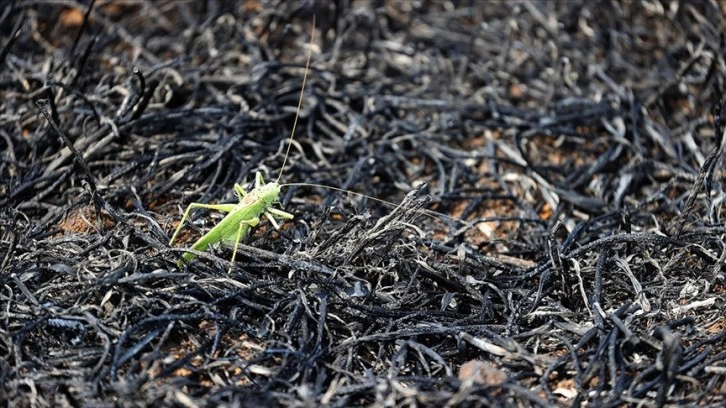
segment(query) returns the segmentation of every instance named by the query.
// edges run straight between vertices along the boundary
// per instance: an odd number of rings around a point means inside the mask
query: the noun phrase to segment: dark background
[[[723,188],[724,5],[715,1],[577,2],[308,1],[290,2],[97,2],[5,1],[0,8],[0,397],[6,406],[351,406],[604,406],[723,405],[726,385]],[[180,269],[175,263],[187,247],[222,219],[216,212],[197,211],[174,247],[167,244],[189,202],[235,202],[234,182],[250,187],[258,170],[267,180],[328,186],[283,185],[278,206],[296,216],[277,232],[265,221],[244,240],[230,275],[230,249],[216,246]],[[283,165],[310,48],[312,55],[299,121],[287,163]]]

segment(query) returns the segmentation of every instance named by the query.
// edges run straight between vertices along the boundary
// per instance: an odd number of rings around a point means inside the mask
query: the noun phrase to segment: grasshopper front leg
[[[276,216],[283,219],[290,220],[294,218],[294,215],[281,210],[270,207],[264,214],[274,227],[276,230],[280,230],[280,226],[275,219],[275,215]]]

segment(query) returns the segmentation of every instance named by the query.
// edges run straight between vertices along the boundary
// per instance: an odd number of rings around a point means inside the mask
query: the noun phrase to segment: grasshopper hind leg
[[[183,216],[169,242],[170,246],[175,240],[189,216],[191,211],[195,209],[207,209],[219,211],[227,213],[231,212],[234,208],[236,204],[218,204],[214,205],[210,204],[195,203],[191,203],[184,212]]]

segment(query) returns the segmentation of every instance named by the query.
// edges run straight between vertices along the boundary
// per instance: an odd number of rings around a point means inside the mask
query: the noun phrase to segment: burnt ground
[[[8,406],[407,406],[720,406],[726,398],[726,296],[724,200],[724,5],[713,1],[471,3],[458,9],[447,2],[249,2],[5,2],[0,11],[0,158],[0,399]],[[277,231],[265,220],[243,242],[230,275],[231,249],[217,245],[180,268],[176,264],[183,252],[222,218],[214,211],[197,211],[175,245],[167,244],[188,203],[235,202],[234,182],[250,187],[258,170],[269,182],[278,178],[296,111],[308,49],[312,55],[299,122],[280,183],[319,183],[370,197],[315,186],[283,185],[279,205],[296,217]],[[310,46],[313,16],[318,30]]]

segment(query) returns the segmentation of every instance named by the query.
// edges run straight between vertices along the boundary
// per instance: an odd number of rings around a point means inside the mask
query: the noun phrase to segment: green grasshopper
[[[311,46],[308,52],[307,59],[298,106],[284,160],[277,180],[266,184],[260,172],[256,173],[254,188],[248,192],[239,184],[234,184],[234,190],[238,198],[239,203],[215,204],[191,203],[186,209],[181,220],[168,245],[172,245],[193,209],[207,209],[228,213],[219,223],[195,242],[191,248],[195,251],[204,251],[211,245],[221,242],[233,246],[233,252],[228,273],[231,273],[240,242],[246,235],[251,227],[257,226],[260,222],[260,218],[264,215],[277,230],[281,227],[275,219],[288,220],[293,219],[293,215],[272,206],[278,203],[281,185],[279,181],[287,160],[298,120],[298,116],[302,103],[305,86],[311,55],[313,39],[315,32],[315,22],[313,18],[313,30],[311,36]],[[195,258],[195,254],[191,252],[185,252],[177,263],[179,267]],[[368,197],[363,194],[348,191],[329,186],[318,186],[326,188]],[[396,205],[387,201],[370,197],[368,198],[391,205]],[[316,186],[308,183],[292,183],[288,185]]]
[[[193,209],[209,209],[229,213],[223,220],[198,240],[190,249],[198,251],[204,251],[212,244],[222,241],[227,244],[235,243],[231,262],[234,263],[239,243],[246,235],[250,227],[256,227],[260,221],[260,216],[264,214],[276,229],[281,228],[274,217],[288,220],[293,218],[292,214],[282,211],[271,206],[278,201],[280,190],[280,185],[277,181],[268,183],[264,182],[262,175],[256,172],[255,187],[248,194],[240,184],[234,184],[234,190],[240,201],[236,204],[213,204],[191,203],[187,208],[177,228],[170,241],[169,246],[173,243],[189,215]],[[190,252],[185,252],[177,264],[181,267],[184,263],[193,259],[195,255]],[[232,264],[229,270],[231,272]]]
[[[292,220],[294,215],[272,207],[279,202],[280,186],[279,181],[289,153],[298,120],[299,113],[302,103],[310,60],[315,29],[315,19],[313,19],[313,28],[311,36],[311,45],[308,51],[306,64],[298,107],[286,153],[278,178],[275,182],[265,183],[261,173],[256,173],[254,188],[248,192],[239,184],[234,184],[234,190],[240,202],[225,204],[213,204],[191,203],[186,209],[180,222],[169,243],[171,246],[193,209],[208,209],[229,213],[218,224],[194,243],[191,249],[197,251],[205,251],[210,245],[220,242],[234,245],[230,267],[227,273],[231,273],[240,241],[245,237],[250,228],[258,225],[263,214],[277,230],[281,228],[275,219]],[[184,263],[193,259],[196,255],[191,252],[185,252],[177,264],[180,268]]]

